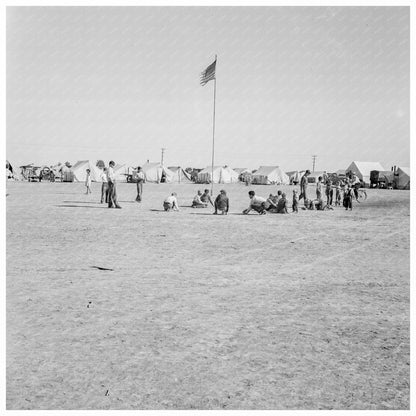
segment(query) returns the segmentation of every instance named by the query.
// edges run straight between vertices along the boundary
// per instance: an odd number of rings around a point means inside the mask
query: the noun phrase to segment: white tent
[[[253,175],[253,179],[252,184],[289,184],[289,178],[287,174],[278,166],[261,166]]]
[[[199,172],[197,178],[197,183],[234,183],[238,182],[239,175],[234,170],[227,166],[221,167],[223,166],[214,166],[212,171],[212,167],[208,167]]]
[[[171,182],[180,183],[194,183],[191,179],[191,175],[179,166],[175,166],[177,167],[168,167],[168,168],[173,174]]]
[[[378,162],[364,162],[354,161],[347,167],[346,172],[351,172],[349,171],[355,172],[358,178],[366,184],[370,184],[370,173],[372,170],[385,171],[384,167]]]
[[[128,168],[125,164],[121,165],[122,164],[118,164],[114,166],[114,168],[115,180],[118,182],[126,182],[127,180]]]
[[[398,167],[396,171],[395,178],[395,184],[397,189],[410,189],[410,168],[408,167]]]
[[[292,184],[296,184],[300,183],[301,178],[303,175],[305,171],[289,171],[291,172],[286,172],[286,173],[289,178],[289,183]]]
[[[318,182],[318,178],[320,177],[324,178],[325,173],[324,172],[326,171],[314,171],[316,172],[311,172],[308,176],[308,183],[316,183]]]
[[[94,182],[101,182],[102,170],[95,166],[95,163],[89,160],[79,161],[73,165],[70,169],[73,175],[73,180],[76,182],[84,182],[86,179],[86,169],[90,169],[91,180]]]
[[[166,167],[165,167],[158,162],[154,163],[146,163],[142,166],[142,170],[145,175],[147,183],[148,182],[160,183],[164,177],[164,181],[168,183],[173,181],[174,174]]]

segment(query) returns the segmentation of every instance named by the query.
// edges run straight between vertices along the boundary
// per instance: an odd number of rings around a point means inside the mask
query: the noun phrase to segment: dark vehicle
[[[373,188],[382,188],[386,189],[392,187],[394,182],[394,172],[390,171],[382,171],[374,170],[370,172],[370,187]]]
[[[39,181],[45,180],[46,181],[54,182],[55,180],[55,175],[51,168],[45,166],[45,167],[42,168],[39,175]]]
[[[21,166],[21,171],[22,177],[26,180],[30,182],[35,182],[39,181],[40,177],[40,167],[36,167],[31,165],[27,165],[25,166]]]

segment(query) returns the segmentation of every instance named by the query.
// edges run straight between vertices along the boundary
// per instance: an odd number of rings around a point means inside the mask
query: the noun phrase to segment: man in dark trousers
[[[308,177],[310,174],[310,170],[306,170],[304,174],[301,179],[300,184],[300,193],[299,200],[303,198],[306,201],[308,198],[307,193],[308,181]]]
[[[107,171],[108,193],[108,208],[110,208],[114,207],[120,209],[121,209],[121,206],[117,203],[116,183],[114,170],[115,162],[110,160],[109,165]]]
[[[143,189],[143,185],[145,181],[145,175],[143,172],[141,167],[139,166],[138,165],[136,177],[137,181],[137,193],[136,202],[141,202],[142,200]]]

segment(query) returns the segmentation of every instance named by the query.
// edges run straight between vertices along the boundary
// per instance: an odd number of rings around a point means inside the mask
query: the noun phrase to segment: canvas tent
[[[291,172],[286,172],[286,173],[289,178],[289,184],[296,184],[300,183],[300,180],[304,173],[304,171],[289,171]]]
[[[384,167],[378,162],[364,162],[354,161],[347,167],[346,172],[350,172],[350,171],[354,172],[361,181],[368,185],[370,184],[370,173],[372,170],[385,171]]]
[[[155,163],[146,163],[142,166],[142,170],[145,175],[147,182],[159,183],[163,181],[166,182],[172,182],[174,174],[168,168],[157,162]]]
[[[255,184],[289,184],[289,178],[287,174],[278,166],[260,166],[260,168],[253,174],[253,178],[252,183]]]
[[[233,168],[234,171],[238,173],[239,177],[238,175],[240,181],[245,181],[247,177],[251,177],[252,176],[252,172],[247,168]]]
[[[59,171],[61,175],[61,181],[64,182],[73,182],[74,180],[74,176],[73,172],[70,167],[66,164],[63,164],[60,169]]]
[[[173,174],[171,182],[180,183],[194,183],[191,179],[191,175],[179,166],[175,166],[177,167],[168,167],[168,168]]]
[[[15,174],[14,170],[12,166],[9,162],[10,161],[6,160],[6,179],[13,179],[15,178]]]
[[[212,167],[208,167],[199,172],[197,178],[197,183],[234,183],[238,182],[239,175],[234,170],[227,166],[221,167],[223,166],[214,166],[212,171]]]
[[[406,189],[406,190],[410,189],[410,168],[408,167],[398,167],[395,174],[395,187],[398,189]]]
[[[79,161],[73,165],[70,169],[73,175],[73,180],[76,182],[84,182],[86,179],[87,174],[85,170],[90,169],[91,180],[94,182],[101,182],[102,170],[97,167],[95,163],[89,160],[85,160],[83,161]]]
[[[311,172],[308,177],[308,183],[316,183],[318,182],[318,178],[320,177],[324,178],[325,173],[323,172],[325,171],[314,171],[316,172]]]
[[[114,167],[115,180],[118,182],[126,182],[127,180],[128,167],[124,164],[116,164]]]

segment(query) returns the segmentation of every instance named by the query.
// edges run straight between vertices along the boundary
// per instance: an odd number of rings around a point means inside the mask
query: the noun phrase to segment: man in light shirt
[[[114,169],[115,163],[114,161],[110,161],[109,166],[107,170],[108,194],[108,208],[110,208],[114,207],[119,209],[122,207],[118,204],[117,200],[116,185]]]
[[[178,203],[177,199],[177,195],[176,193],[172,193],[171,195],[164,200],[163,206],[165,211],[179,211]]]
[[[145,175],[143,172],[141,167],[139,166],[138,166],[136,175],[137,183],[137,193],[136,202],[141,202],[142,200],[143,189],[143,185],[145,181]]]
[[[261,215],[265,215],[266,213],[266,209],[268,208],[268,204],[266,199],[262,197],[256,196],[254,191],[249,191],[250,204],[248,208],[243,211],[243,214],[247,214],[252,210],[256,211],[257,212]]]
[[[107,202],[108,204],[108,190],[107,173],[107,169],[108,168],[104,167],[103,171],[100,176],[101,176],[102,185],[101,190],[101,203],[104,203],[104,199],[106,204]]]

